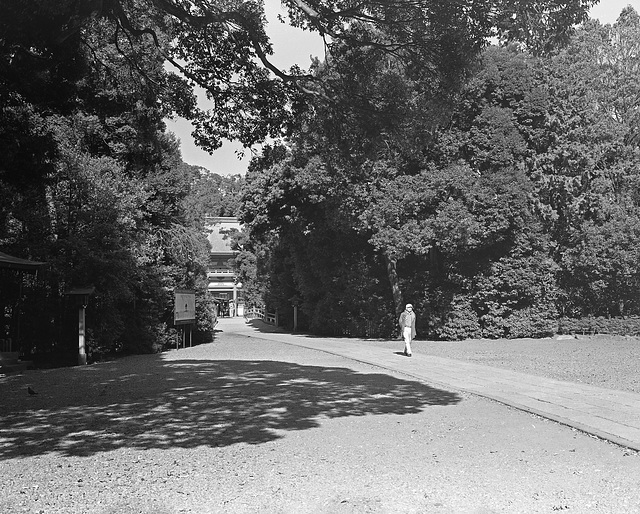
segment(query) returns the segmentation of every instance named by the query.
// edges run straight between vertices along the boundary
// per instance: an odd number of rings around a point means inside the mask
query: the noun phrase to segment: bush
[[[508,338],[520,338],[529,337],[533,338],[548,337],[555,333],[557,326],[557,319],[553,310],[540,309],[533,307],[513,312],[507,319]]]
[[[446,340],[459,340],[477,338],[481,336],[481,329],[477,313],[473,309],[469,299],[463,296],[455,296],[452,302],[450,310],[445,317],[444,323],[440,328],[436,328],[435,332],[438,338]]]
[[[558,323],[557,333],[561,334],[596,334],[623,335],[640,336],[640,316],[634,316],[632,317],[616,318],[594,317],[574,319],[572,318],[561,318]]]
[[[196,323],[193,334],[193,345],[212,342],[214,330],[214,314],[215,302],[212,296],[205,293],[196,293]]]

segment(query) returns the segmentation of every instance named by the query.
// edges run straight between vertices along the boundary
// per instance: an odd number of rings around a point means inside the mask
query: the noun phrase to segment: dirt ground
[[[153,356],[140,356],[83,367],[30,372],[0,378],[0,513],[151,513],[541,513],[565,511],[575,513],[640,513],[640,458],[638,454],[569,428],[475,396],[444,390],[391,372],[312,350],[222,332],[214,343]],[[435,343],[416,341],[414,350],[563,378],[634,390],[635,376],[612,379],[610,373],[636,374],[634,341],[622,339],[611,346],[591,340],[557,341],[491,342]],[[30,386],[39,393],[29,397],[26,386]],[[581,371],[563,369],[570,363]]]
[[[414,343],[414,351],[447,358],[466,360],[482,364],[555,379],[588,384],[607,388],[640,393],[640,340],[634,337],[597,335],[591,336],[580,335],[567,339],[550,338],[546,339],[494,340],[474,340],[458,342],[440,342],[418,341]]]

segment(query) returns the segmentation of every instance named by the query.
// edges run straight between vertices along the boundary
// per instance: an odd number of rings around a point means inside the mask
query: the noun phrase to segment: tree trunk
[[[397,316],[403,311],[403,300],[396,268],[397,260],[384,252],[384,257],[387,269],[387,272],[391,287]]]

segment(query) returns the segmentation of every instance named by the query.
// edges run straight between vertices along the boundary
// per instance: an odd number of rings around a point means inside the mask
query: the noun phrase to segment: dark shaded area
[[[31,273],[35,273],[39,268],[45,264],[44,262],[40,262],[16,257],[2,252],[0,252],[0,268],[3,268],[19,270]]]
[[[246,321],[246,325],[260,332],[265,333],[275,333],[294,334],[300,337],[314,339],[318,339],[317,335],[303,331],[298,331],[294,332],[281,327],[277,327],[266,323],[259,319],[251,319]],[[344,340],[346,341],[356,339],[370,341],[385,341],[383,342],[395,341],[400,345],[404,345],[403,338],[396,335],[390,338],[366,337],[361,337],[345,335],[331,336],[330,340]],[[397,353],[402,354],[402,352]]]
[[[41,377],[43,383],[34,385],[39,394],[30,398],[24,390],[10,390],[10,383],[0,383],[0,395],[3,414],[0,420],[0,459],[57,452],[64,455],[87,456],[124,447],[141,449],[192,448],[203,445],[213,447],[242,443],[258,444],[284,437],[281,431],[310,429],[319,426],[321,418],[386,414],[413,414],[433,405],[451,405],[460,402],[460,395],[424,385],[419,382],[399,379],[383,374],[363,374],[347,368],[307,366],[277,361],[197,360],[167,361],[147,356],[143,358],[131,358],[130,367],[134,372],[126,374],[121,364],[109,363],[71,375],[58,374]]]
[[[256,318],[254,319],[250,319],[246,320],[246,324],[250,327],[255,329],[260,332],[271,333],[277,332],[284,333],[292,333],[289,331],[287,331],[279,327],[266,323],[260,319]]]

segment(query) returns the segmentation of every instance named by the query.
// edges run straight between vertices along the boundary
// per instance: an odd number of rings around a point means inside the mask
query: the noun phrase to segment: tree
[[[256,256],[258,277],[266,284],[265,302],[272,307],[277,307],[285,322],[292,311],[292,299],[300,298],[300,326],[328,334],[353,333],[388,334],[393,324],[389,302],[390,296],[383,265],[372,252],[366,236],[357,232],[351,224],[352,216],[347,217],[342,202],[345,198],[340,189],[343,184],[334,182],[318,158],[304,162],[288,157],[264,170],[253,169],[243,193],[243,221],[249,232],[249,240]],[[374,325],[364,326],[363,319],[374,320]]]
[[[0,64],[5,72],[0,78],[1,126],[0,190],[8,199],[1,207],[0,241],[3,247],[19,255],[32,256],[49,264],[37,298],[23,304],[31,310],[33,323],[23,331],[25,353],[74,350],[68,344],[77,325],[65,314],[73,311],[64,302],[64,291],[75,286],[93,284],[97,291],[90,304],[88,339],[93,358],[116,349],[129,352],[158,351],[171,337],[171,290],[175,287],[194,287],[202,283],[208,255],[207,241],[199,225],[190,218],[186,207],[196,177],[181,162],[177,140],[165,132],[163,117],[174,109],[171,96],[162,84],[169,81],[153,42],[129,40],[123,33],[114,45],[104,35],[109,23],[100,19],[84,25],[82,31],[51,47],[46,26],[41,33],[22,33],[2,20]],[[54,6],[42,4],[43,11],[50,14],[69,5],[64,3]],[[122,52],[123,45],[136,59],[134,69]],[[37,12],[30,20],[38,27],[42,20]]]
[[[186,0],[118,0],[84,2],[32,0],[0,3],[5,15],[0,22],[0,83],[3,118],[2,189],[18,195],[3,211],[1,238],[33,255],[49,256],[61,248],[74,267],[59,266],[59,285],[90,277],[94,267],[122,280],[113,291],[113,319],[120,318],[124,345],[152,350],[154,341],[169,338],[170,288],[191,287],[201,281],[206,254],[196,217],[208,208],[190,190],[203,176],[181,164],[176,140],[164,133],[163,117],[175,112],[195,121],[201,146],[212,150],[224,136],[248,143],[285,135],[286,151],[274,148],[265,154],[246,188],[244,216],[252,237],[262,236],[272,285],[268,293],[284,306],[300,295],[309,325],[319,330],[327,318],[339,326],[344,319],[378,316],[381,325],[394,326],[392,311],[403,290],[415,296],[438,281],[444,255],[449,263],[447,291],[478,291],[471,271],[485,272],[497,261],[514,256],[527,245],[519,235],[529,221],[520,211],[533,144],[544,145],[536,119],[525,121],[540,98],[515,99],[521,110],[481,95],[478,102],[466,96],[476,111],[465,119],[460,108],[452,124],[450,115],[458,104],[460,90],[489,34],[548,51],[548,41],[562,39],[593,2],[572,0],[517,3],[508,0],[447,2],[439,0],[353,2],[287,0],[289,23],[322,33],[327,38],[327,59],[309,71],[276,69],[269,61],[270,49],[261,2]],[[416,178],[443,190],[422,200],[413,212],[406,205],[395,220],[378,214],[388,206],[384,192],[416,183]],[[205,86],[215,107],[209,113],[197,110],[191,89],[195,83]],[[415,225],[425,237],[411,247],[395,236],[410,232]],[[140,206],[134,234],[118,216],[127,218],[131,204]],[[106,201],[122,185],[132,188],[123,205]],[[441,128],[454,127],[448,134],[465,134],[463,146],[446,142]],[[186,78],[165,72],[164,61],[174,62]],[[482,252],[481,269],[474,265],[473,252]],[[133,263],[128,274],[115,272],[127,262]],[[497,192],[509,200],[503,206],[493,198]],[[339,252],[326,253],[326,245],[335,245]],[[100,246],[112,241],[116,248]]]
[[[565,299],[561,307],[566,314],[579,316],[594,314],[622,315],[635,305],[628,292],[635,288],[636,278],[626,262],[634,257],[629,249],[637,244],[634,225],[638,217],[637,172],[640,156],[637,136],[638,111],[640,98],[636,72],[639,58],[637,53],[640,31],[638,15],[630,8],[626,8],[614,26],[604,26],[591,21],[580,28],[568,47],[548,62],[549,110],[546,126],[548,145],[531,163],[531,175],[535,182],[537,209],[541,213],[546,228],[556,243],[555,259],[561,267],[560,282]]]
[[[254,235],[275,234],[277,242],[290,256],[293,280],[289,287],[303,297],[303,309],[315,316],[327,298],[349,297],[344,310],[359,304],[351,291],[366,291],[355,283],[349,293],[335,286],[341,267],[319,249],[328,241],[340,241],[340,247],[366,256],[366,272],[340,250],[340,260],[363,272],[372,283],[389,285],[380,305],[387,313],[389,302],[399,311],[407,294],[420,299],[427,311],[437,302],[422,291],[447,291],[442,297],[447,305],[453,305],[449,292],[472,295],[480,283],[473,278],[491,267],[491,263],[503,258],[533,260],[544,253],[544,245],[533,245],[518,236],[534,223],[526,196],[532,187],[525,173],[525,162],[535,150],[546,110],[545,97],[534,90],[535,64],[518,58],[514,50],[508,58],[495,54],[514,69],[499,71],[504,88],[501,99],[490,87],[491,74],[480,67],[475,79],[484,84],[484,92],[473,85],[460,89],[462,79],[472,70],[474,51],[433,73],[427,65],[408,67],[403,55],[396,55],[374,45],[366,46],[336,42],[326,63],[317,67],[317,80],[331,95],[331,101],[316,101],[301,115],[289,141],[291,150],[274,163],[266,155],[263,161],[271,167],[247,178],[250,194],[245,197],[244,217]],[[384,28],[356,23],[352,28],[357,41],[385,38]],[[509,77],[508,72],[523,70],[529,75]],[[527,308],[540,299],[532,292]],[[332,312],[324,311],[328,319],[337,319]],[[530,251],[517,247],[529,243]],[[320,272],[334,269],[321,278]]]
[[[537,56],[550,54],[567,44],[573,32],[573,27],[587,20],[589,9],[600,0],[574,0],[566,2],[558,2],[551,0],[530,3],[517,0],[503,0],[498,8],[495,21],[499,40],[510,43],[519,43],[525,51]]]
[[[621,316],[638,313],[640,309],[637,292],[640,281],[637,265],[640,256],[638,252],[640,237],[640,217],[637,209],[614,204],[609,207],[610,212],[605,220],[601,222],[587,221],[580,232],[575,233],[575,238],[565,250],[560,261],[564,274],[563,284],[569,294],[563,305],[566,315],[578,317],[584,315],[607,316]]]
[[[32,0],[17,3],[6,0],[0,3],[4,15],[0,33],[8,58],[30,64],[44,57],[61,58],[71,42],[82,42],[93,48],[85,38],[87,26],[99,20],[112,28],[110,38],[133,69],[139,71],[135,52],[127,42],[145,37],[153,41],[159,52],[178,67],[189,80],[205,88],[215,108],[201,113],[190,100],[180,106],[182,113],[196,121],[198,142],[206,149],[218,148],[222,138],[237,139],[246,144],[281,135],[283,127],[295,120],[293,108],[301,92],[331,98],[311,74],[295,67],[287,72],[279,69],[270,62],[272,49],[265,27],[264,5],[261,1],[159,0],[94,0],[86,2]],[[535,2],[496,0],[491,2],[434,0],[377,0],[373,2],[322,0],[283,0],[292,25],[317,32],[325,38],[329,54],[345,46],[361,51],[376,50],[400,60],[410,69],[455,82],[460,71],[483,46],[488,37],[496,35],[504,41],[524,41],[528,47],[545,50],[565,39],[572,26],[584,20],[589,8],[598,0],[539,0]],[[179,81],[173,77],[168,80],[176,86]]]

